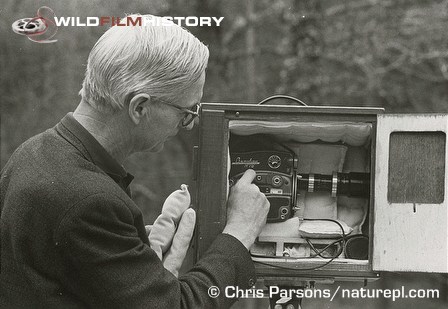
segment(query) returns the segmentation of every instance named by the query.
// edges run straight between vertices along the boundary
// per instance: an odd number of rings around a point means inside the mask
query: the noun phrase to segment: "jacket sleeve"
[[[125,201],[102,193],[89,196],[72,207],[63,215],[55,232],[55,243],[63,264],[63,271],[60,275],[64,289],[90,307],[125,308],[228,308],[236,299],[228,299],[223,296],[225,287],[230,285],[245,289],[249,288],[255,277],[254,267],[247,249],[233,236],[223,234],[219,235],[203,258],[187,273],[178,279],[165,269],[154,251],[139,238],[137,229],[134,225],[134,214]],[[217,286],[221,292],[219,297],[213,298],[208,295],[208,289],[212,286]]]

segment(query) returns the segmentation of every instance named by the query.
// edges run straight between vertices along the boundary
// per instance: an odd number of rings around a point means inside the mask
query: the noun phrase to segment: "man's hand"
[[[177,277],[178,277],[178,272],[182,265],[190,245],[194,230],[195,226],[196,218],[196,214],[193,208],[188,208],[183,214],[180,220],[179,225],[174,236],[170,241],[171,245],[166,253],[164,253],[162,260],[164,267]],[[151,238],[149,237],[153,227],[153,225],[146,225],[145,227],[147,235],[151,246]]]
[[[231,189],[228,202],[227,224],[223,232],[231,235],[240,240],[245,247],[249,249],[261,231],[262,227],[265,225],[270,204],[266,197],[259,189],[256,185],[252,183],[256,175],[255,171],[249,168],[235,185]]]
[[[152,226],[146,226],[146,230],[151,248],[156,252],[158,256],[163,262],[164,267],[176,276],[183,262],[191,240],[195,225],[195,211],[188,208],[190,204],[190,195],[186,185],[182,185],[180,190],[173,192],[166,200],[163,206],[161,215],[156,220]]]
[[[196,218],[196,213],[192,208],[188,208],[183,214],[178,227],[176,233],[173,238],[171,246],[163,257],[163,266],[177,277],[180,267],[181,267],[187,253],[194,230]]]

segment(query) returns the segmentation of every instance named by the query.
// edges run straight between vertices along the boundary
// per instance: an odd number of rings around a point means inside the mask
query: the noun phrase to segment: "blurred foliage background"
[[[192,27],[188,29],[207,45],[211,53],[204,92],[203,102],[257,102],[272,94],[286,94],[296,96],[311,105],[368,106],[384,107],[388,113],[415,113],[448,112],[448,0],[348,0],[344,1],[294,0],[226,0],[136,0],[132,1],[102,0],[63,1],[59,0],[3,0],[0,9],[0,18],[1,168],[5,164],[16,147],[30,137],[54,125],[69,111],[73,111],[79,101],[79,92],[89,51],[107,27],[60,27],[56,36],[58,42],[51,44],[37,44],[12,32],[11,25],[17,19],[35,16],[37,9],[44,5],[51,7],[58,16],[77,16],[84,20],[88,16],[122,16],[133,13],[173,16],[206,16],[225,17],[220,27]],[[190,132],[183,132],[165,145],[165,150],[159,154],[137,154],[125,163],[128,170],[136,176],[132,189],[135,202],[141,207],[147,223],[151,223],[157,216],[165,198],[183,183],[191,183],[192,146],[197,138],[197,128]],[[446,275],[384,273],[381,279],[367,287],[374,288],[438,288],[441,293],[439,300],[401,300],[393,302],[389,299],[367,300],[304,300],[304,308],[405,308],[409,307],[446,308],[448,284]],[[266,301],[240,300],[234,308],[267,308]],[[360,288],[360,283],[344,283],[344,287]],[[428,259],[434,258],[427,252]]]

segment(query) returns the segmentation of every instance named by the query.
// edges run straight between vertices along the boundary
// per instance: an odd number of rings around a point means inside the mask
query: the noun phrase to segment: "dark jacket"
[[[242,244],[231,235],[220,234],[205,256],[186,274],[178,279],[165,269],[155,253],[149,245],[141,212],[125,191],[130,177],[121,171],[105,173],[110,166],[102,160],[103,166],[97,162],[97,150],[92,150],[92,143],[104,150],[69,113],[57,126],[28,140],[16,150],[1,172],[1,237],[0,308],[7,308],[178,308],[212,308],[229,306],[234,302],[222,296],[215,298],[208,297],[209,286],[218,286],[223,293],[226,285],[237,285],[244,290],[254,283],[254,267],[248,252]]]

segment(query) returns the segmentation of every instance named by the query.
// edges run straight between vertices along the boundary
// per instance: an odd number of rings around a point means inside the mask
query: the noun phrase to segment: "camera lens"
[[[370,175],[367,173],[358,173],[353,172],[349,173],[338,173],[338,186],[337,188],[341,195],[345,195],[355,197],[368,197],[370,189]]]
[[[370,174],[366,173],[359,173],[351,172],[349,173],[336,173],[333,175],[309,174],[300,174],[300,178],[298,180],[298,190],[302,190],[310,192],[327,192],[340,196],[342,195],[352,197],[369,197],[370,191]],[[310,189],[311,186],[312,191]]]

